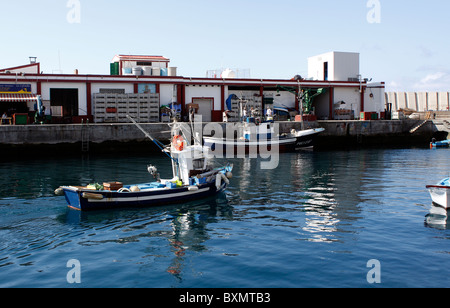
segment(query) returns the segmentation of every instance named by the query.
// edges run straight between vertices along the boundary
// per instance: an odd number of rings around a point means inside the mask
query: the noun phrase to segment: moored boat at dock
[[[209,147],[215,151],[219,149],[223,150],[223,153],[230,153],[231,150],[235,153],[262,153],[273,150],[275,147],[280,152],[293,152],[308,149],[313,149],[316,137],[326,129],[321,128],[296,130],[292,129],[290,133],[277,134],[274,129],[274,121],[268,121],[257,125],[250,123],[244,123],[242,129],[242,135],[238,138],[232,138],[234,139],[211,137],[203,137],[205,146]]]
[[[450,204],[450,178],[446,178],[441,181],[435,185],[427,185],[426,187],[428,190],[432,199],[433,203],[437,205],[445,208],[448,209]]]

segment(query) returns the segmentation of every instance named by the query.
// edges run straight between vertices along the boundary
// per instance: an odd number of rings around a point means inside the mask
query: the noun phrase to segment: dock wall
[[[88,133],[91,149],[103,144],[114,145],[121,148],[126,143],[143,144],[147,147],[151,143],[138,128],[131,124],[90,124],[89,126],[78,124],[70,125],[24,125],[0,126],[0,149],[4,153],[11,149],[30,149],[34,147],[39,147],[44,150],[50,148],[54,149],[67,148],[77,152],[81,151],[81,145],[84,134]],[[318,148],[331,148],[344,146],[406,145],[421,144],[426,146],[438,129],[432,120],[428,121],[412,134],[408,131],[424,121],[407,119],[409,120],[373,121],[320,121],[312,123],[312,127],[325,127],[325,132],[321,133],[318,139]],[[149,124],[141,124],[144,129],[157,139],[167,143],[170,138],[170,126],[166,123],[153,123]],[[301,129],[301,122],[280,122],[280,133],[288,132],[292,129]],[[225,133],[225,123],[220,123]]]
[[[58,144],[68,144],[82,142],[83,129],[88,134],[90,143],[101,143],[110,141],[119,142],[142,141],[147,137],[132,124],[91,124],[87,125],[77,124],[53,125],[22,125],[0,126],[0,144],[7,145],[34,145],[47,144],[51,145]],[[170,128],[167,124],[161,123],[153,123],[151,124],[141,124],[144,129],[151,133],[154,138],[159,139],[170,139]]]
[[[368,147],[379,146],[428,146],[431,139],[438,131],[432,120],[425,122],[424,121],[407,119],[408,120],[389,120],[367,121],[318,121],[319,126],[326,129],[320,136],[318,140],[318,147],[323,148],[334,148],[342,146],[364,146]],[[411,130],[424,122],[424,124],[418,129],[414,133],[410,133]]]

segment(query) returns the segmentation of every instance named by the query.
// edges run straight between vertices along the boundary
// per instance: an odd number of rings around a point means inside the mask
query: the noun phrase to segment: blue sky
[[[360,52],[361,74],[376,81],[384,81],[388,91],[450,91],[450,64],[448,58],[450,43],[445,31],[450,25],[450,1],[432,1],[378,0],[380,7],[380,23],[369,23],[367,16],[373,8],[367,6],[370,0],[318,0],[314,1],[292,0],[230,0],[226,1],[206,0],[123,1],[115,0],[80,0],[80,23],[69,23],[68,16],[73,7],[68,7],[69,0],[17,0],[3,2],[0,7],[1,16],[2,42],[0,46],[0,68],[28,64],[28,56],[37,56],[44,73],[51,73],[60,69],[65,73],[71,73],[77,68],[81,74],[109,74],[109,63],[115,54],[132,54],[161,55],[171,59],[171,65],[177,67],[180,75],[191,77],[204,77],[207,70],[227,67],[250,69],[252,78],[291,78],[297,74],[307,77],[307,57],[331,51]]]

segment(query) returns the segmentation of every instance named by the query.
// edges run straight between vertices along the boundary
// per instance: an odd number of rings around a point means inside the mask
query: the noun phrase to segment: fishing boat
[[[96,185],[80,186],[61,186],[54,192],[58,195],[64,195],[69,207],[78,210],[84,211],[133,207],[145,207],[157,205],[187,202],[215,195],[225,190],[232,176],[232,164],[216,168],[212,167],[208,148],[201,145],[197,141],[192,142],[184,137],[183,130],[176,124],[172,129],[172,137],[170,146],[164,147],[162,143],[152,137],[133,119],[129,117],[132,122],[168,156],[172,163],[173,179],[161,179],[156,167],[152,165],[147,166],[147,171],[154,177],[155,181],[147,183],[124,185],[120,182],[110,182]]]
[[[433,140],[432,141],[430,144],[430,148],[449,148],[450,146],[450,140],[439,141]]]
[[[431,196],[433,203],[446,209],[448,209],[450,204],[450,178],[446,178],[441,181],[435,185],[427,185],[426,187],[428,190]]]
[[[208,136],[204,136],[204,145],[215,151],[220,148],[225,153],[235,152],[240,153],[261,153],[271,151],[276,147],[280,153],[285,152],[293,152],[308,149],[313,149],[316,138],[319,134],[325,130],[324,128],[293,130],[289,133],[277,134],[275,133],[273,121],[266,121],[257,125],[253,123],[243,123],[239,138],[220,138]]]

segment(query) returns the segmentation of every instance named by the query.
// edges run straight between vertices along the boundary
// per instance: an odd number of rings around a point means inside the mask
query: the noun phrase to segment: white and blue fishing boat
[[[69,207],[78,210],[84,211],[133,207],[144,207],[167,204],[187,202],[215,195],[225,190],[232,175],[232,165],[215,168],[210,165],[209,149],[194,141],[192,145],[184,136],[183,131],[176,123],[172,129],[172,137],[170,146],[165,147],[157,140],[152,137],[130,117],[128,118],[172,160],[173,179],[161,179],[155,166],[150,165],[146,168],[157,180],[147,183],[123,185],[121,182],[106,183],[102,185],[74,186],[62,186],[54,192],[59,195],[64,195]]]
[[[437,205],[446,209],[450,208],[450,178],[446,178],[434,185],[427,185],[426,187],[428,190],[430,194],[433,204]]]
[[[243,121],[237,125],[233,125],[234,128],[238,128],[237,136],[204,136],[204,144],[212,149],[228,155],[236,153],[254,154],[258,154],[270,152],[274,149],[280,153],[287,152],[294,152],[307,149],[308,150],[313,149],[318,135],[326,130],[323,128],[315,128],[305,129],[303,120],[301,123],[301,130],[293,129],[288,133],[282,133],[276,132],[275,127],[278,123],[274,122],[272,111],[270,108],[266,111],[266,121],[261,121],[260,114],[259,107],[254,108],[247,100],[240,98],[238,105],[239,118]],[[274,107],[274,113],[279,116],[283,114],[290,119],[288,108]],[[303,97],[298,97],[301,103],[300,114],[303,118]],[[231,110],[231,104],[227,107]],[[250,117],[247,116],[250,109]]]
[[[325,130],[324,128],[315,128],[298,130],[294,129],[289,133],[279,134],[275,133],[273,121],[266,121],[257,125],[250,123],[245,123],[241,124],[241,137],[230,139],[207,136],[203,137],[205,146],[209,147],[213,150],[220,148],[225,153],[235,153],[241,151],[248,155],[252,150],[258,153],[262,153],[276,147],[280,153],[287,152],[294,152],[302,150],[313,149],[317,136]]]

